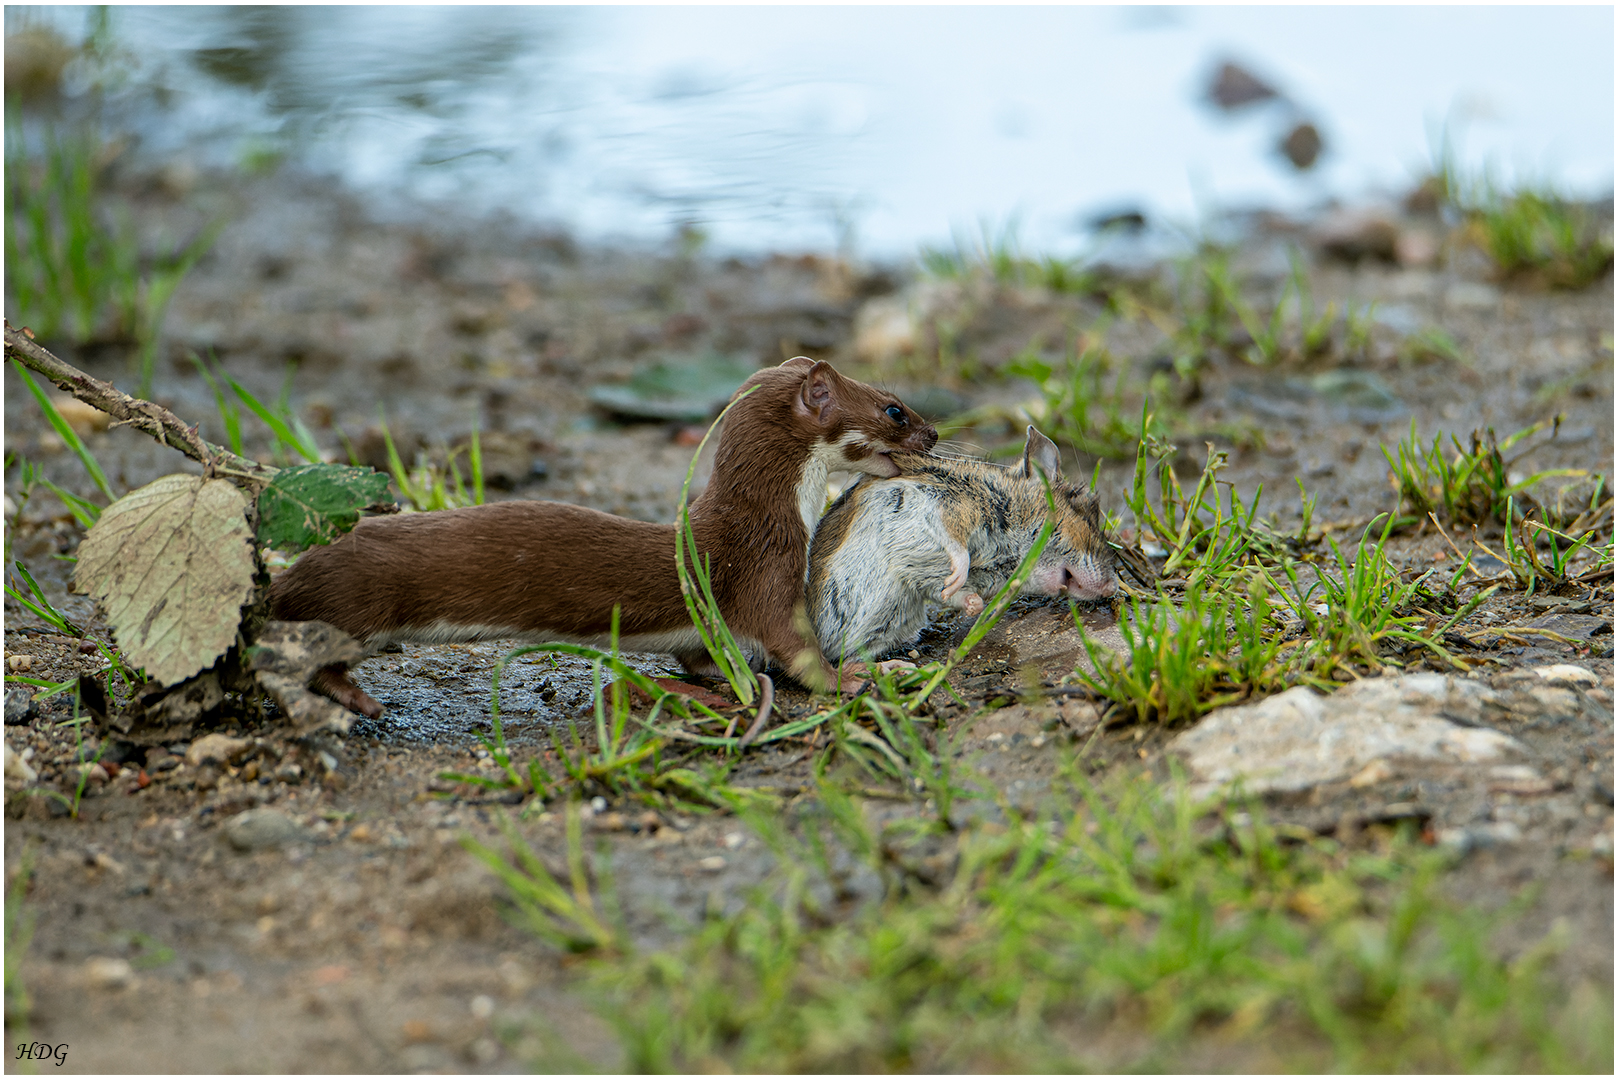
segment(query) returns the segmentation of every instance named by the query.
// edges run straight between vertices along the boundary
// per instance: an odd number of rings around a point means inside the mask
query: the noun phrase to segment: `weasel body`
[[[822,651],[830,658],[876,656],[913,641],[926,622],[929,605],[947,604],[974,616],[1005,585],[1034,544],[1049,514],[1042,471],[1050,481],[1058,518],[1053,535],[1022,588],[1022,593],[1092,599],[1110,596],[1115,589],[1114,557],[1106,542],[1095,494],[1081,485],[1064,483],[1057,446],[1030,426],[1022,463],[1012,466],[918,454],[894,455],[902,475],[893,478],[863,477],[844,492],[819,523],[813,540],[807,596]]]
[[[371,647],[402,641],[433,643],[498,638],[608,644],[613,608],[619,607],[621,647],[671,653],[691,672],[715,670],[687,613],[675,567],[675,529],[557,502],[511,501],[477,507],[365,519],[332,545],[311,550],[273,582],[270,595],[275,619],[326,621]],[[809,546],[831,469],[851,469],[880,477],[900,474],[891,454],[928,451],[938,439],[934,428],[888,392],[839,375],[831,366],[800,357],[752,376],[737,393],[758,387],[730,411],[720,427],[711,481],[688,509],[698,552],[709,557],[714,595],[733,633],[760,661],[773,656],[795,677],[814,686],[837,685],[837,676],[795,624],[795,608],[803,605]],[[325,669],[313,685],[353,710],[378,717],[382,707],[352,684],[341,669]]]

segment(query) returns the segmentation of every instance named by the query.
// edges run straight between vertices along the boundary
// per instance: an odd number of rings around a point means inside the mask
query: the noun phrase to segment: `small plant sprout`
[[[13,358],[13,366],[36,401],[53,429],[66,445],[75,453],[98,488],[109,502],[115,501],[109,482],[98,461],[63,417],[51,400],[17,359]]]
[[[468,444],[456,447],[447,453],[443,467],[421,453],[417,454],[415,468],[407,470],[402,460],[383,411],[379,407],[379,424],[388,456],[390,475],[402,496],[415,511],[426,511],[485,504],[485,490],[480,435],[475,421]],[[464,450],[468,455],[471,489],[463,476],[458,459]],[[354,448],[349,445],[350,460],[355,460]]]
[[[510,854],[510,858],[470,837],[464,837],[461,844],[500,878],[507,886],[529,930],[547,942],[571,952],[617,953],[628,945],[623,929],[612,924],[600,909],[591,894],[583,842],[580,807],[576,800],[570,800],[565,807],[566,853],[569,879],[566,885],[554,878],[505,814],[497,819]]]
[[[678,504],[675,561],[683,598],[706,649],[741,703],[751,705],[759,691],[769,692],[769,679],[762,674],[756,679],[748,656],[737,642],[726,624],[712,590],[708,556],[698,552],[689,516],[689,490],[698,460],[708,440],[737,402],[753,393],[756,388],[752,388],[729,403],[710,427],[694,452],[683,483]]]
[[[1124,382],[1127,371],[1121,364],[1110,388],[1105,381],[1115,366],[1101,346],[1089,342],[1101,341],[1102,331],[1094,328],[1062,361],[1054,364],[1030,349],[1008,364],[1007,374],[1034,382],[1042,395],[1042,414],[1033,418],[1039,429],[1053,439],[1068,442],[1082,452],[1107,457],[1127,457],[1130,446],[1143,435],[1124,414]]]
[[[51,605],[27,568],[20,559],[14,562],[14,569],[28,589],[27,596],[9,583],[5,588],[5,593],[61,634],[76,638],[84,638],[84,631],[71,622]]]
[[[229,400],[223,392],[219,382],[210,369],[211,364],[191,351],[189,358],[200,376],[204,379],[212,392],[226,437],[226,445],[239,457],[244,454],[241,427],[241,409],[237,403]]]
[[[308,429],[292,413],[288,400],[293,369],[290,365],[276,409],[269,408],[238,382],[222,371],[222,376],[242,403],[270,428],[275,438],[273,453],[277,461],[284,462],[293,459],[307,463],[315,463],[321,460],[320,451]]]

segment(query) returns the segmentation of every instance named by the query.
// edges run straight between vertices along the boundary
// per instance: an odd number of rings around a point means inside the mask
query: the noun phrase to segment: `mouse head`
[[[1016,468],[1022,477],[1040,484],[1042,502],[1046,484],[1050,483],[1057,514],[1053,534],[1022,591],[1043,595],[1066,594],[1075,599],[1102,599],[1115,592],[1114,556],[1107,544],[1097,495],[1082,484],[1066,482],[1061,472],[1061,456],[1056,445],[1032,426],[1028,426],[1022,464]]]
[[[882,477],[895,477],[900,471],[889,455],[895,452],[927,452],[938,440],[936,429],[888,391],[842,376],[828,364],[797,356],[774,370],[799,377],[791,406],[792,422],[812,438],[818,456],[829,469],[848,469]]]

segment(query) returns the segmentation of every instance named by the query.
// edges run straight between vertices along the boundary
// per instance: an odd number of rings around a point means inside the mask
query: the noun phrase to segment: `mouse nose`
[[[1066,563],[1063,568],[1063,577],[1062,586],[1067,593],[1077,599],[1104,599],[1113,595],[1116,590],[1116,579],[1112,573],[1099,570],[1093,566],[1083,565],[1078,567]]]

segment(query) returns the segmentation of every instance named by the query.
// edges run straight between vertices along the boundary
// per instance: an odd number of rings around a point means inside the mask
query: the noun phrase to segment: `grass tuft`
[[[18,325],[27,325],[41,338],[65,337],[78,344],[107,343],[134,345],[138,379],[137,397],[150,397],[158,336],[169,301],[184,278],[211,247],[221,226],[214,222],[188,242],[155,257],[143,255],[134,226],[126,217],[110,226],[100,174],[122,150],[87,127],[69,131],[46,125],[37,147],[27,146],[26,126],[17,112],[9,112],[6,126],[5,211],[6,278]]]
[[[1564,415],[1559,415],[1516,432],[1499,443],[1492,428],[1483,437],[1475,430],[1466,448],[1456,435],[1450,435],[1455,453],[1449,455],[1442,447],[1443,433],[1438,433],[1427,447],[1419,441],[1414,418],[1409,438],[1398,444],[1394,454],[1380,446],[1391,471],[1391,481],[1400,494],[1402,506],[1421,518],[1436,513],[1452,524],[1466,525],[1490,522],[1510,524],[1510,510],[1516,498],[1520,512],[1537,504],[1529,496],[1530,488],[1553,477],[1585,477],[1583,470],[1547,469],[1516,481],[1509,476],[1513,461],[1503,456],[1518,444],[1549,427],[1556,434]]]

